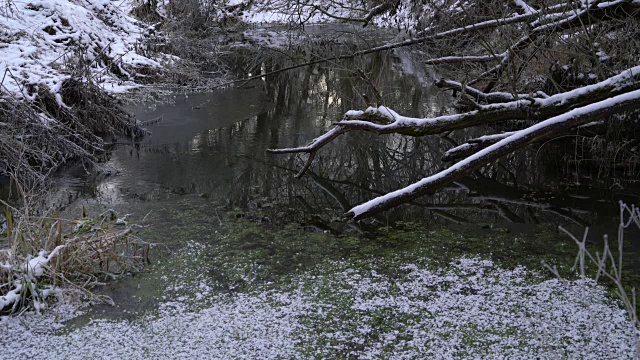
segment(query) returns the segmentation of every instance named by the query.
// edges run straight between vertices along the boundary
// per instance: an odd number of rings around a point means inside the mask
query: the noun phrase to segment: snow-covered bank
[[[20,214],[16,224],[10,219],[6,233],[8,237],[7,248],[0,247],[0,315],[13,315],[32,310],[39,314],[51,305],[70,297],[84,298],[93,301],[112,303],[107,297],[89,293],[89,291],[106,279],[110,280],[135,272],[141,271],[148,262],[150,253],[153,253],[153,244],[148,244],[131,234],[137,225],[126,226],[126,216],[120,217],[113,211],[107,211],[93,218],[85,217],[71,222],[62,219],[36,218]],[[34,256],[27,252],[33,249],[43,249]],[[55,229],[50,231],[44,229]]]
[[[161,68],[158,62],[140,54],[140,40],[146,29],[134,19],[126,14],[128,9],[122,1],[100,0],[11,0],[6,10],[0,14],[0,74],[2,74],[2,87],[18,97],[33,99],[41,88],[46,87],[54,93],[58,92],[64,80],[75,74],[87,70],[94,81],[110,92],[121,92],[136,86],[135,80],[141,80],[140,69],[145,68],[149,71]]]
[[[0,13],[0,125],[3,129],[0,139],[0,176],[14,178],[23,184],[44,184],[56,170],[70,162],[83,163],[87,169],[100,162],[106,151],[101,136],[125,136],[129,138],[139,138],[145,134],[135,119],[131,117],[109,93],[122,92],[156,80],[163,66],[159,62],[143,55],[145,48],[141,42],[146,30],[143,25],[128,15],[128,2],[105,0],[13,0],[1,2]]]
[[[522,359],[574,358],[593,359],[609,358],[624,359],[634,357],[635,334],[625,314],[607,295],[603,288],[590,282],[572,282],[545,279],[538,274],[519,268],[507,270],[488,260],[462,257],[441,268],[427,259],[402,265],[388,273],[380,263],[329,262],[292,279],[289,285],[229,295],[208,295],[206,309],[196,309],[179,299],[172,298],[157,316],[145,316],[133,321],[97,320],[68,333],[54,334],[38,325],[38,318],[32,321],[6,320],[2,327],[3,341],[0,345],[0,352],[16,358],[107,358],[142,359],[195,357],[204,358],[330,358],[343,357],[366,358],[499,358]]]

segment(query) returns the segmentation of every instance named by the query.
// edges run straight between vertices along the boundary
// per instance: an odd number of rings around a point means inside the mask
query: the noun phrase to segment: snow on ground
[[[546,359],[550,358],[615,359],[633,358],[634,332],[624,313],[606,294],[605,290],[589,281],[575,282],[543,279],[540,275],[521,268],[506,270],[488,260],[462,257],[442,269],[425,259],[390,269],[379,268],[375,260],[363,265],[344,261],[327,263],[277,286],[272,285],[243,293],[210,295],[207,308],[197,309],[190,306],[167,306],[156,315],[146,315],[132,321],[95,320],[87,325],[64,333],[45,332],[36,320],[32,323],[13,319],[5,320],[1,328],[0,353],[9,354],[15,359],[38,357],[54,359],[109,358],[136,359],[177,358],[379,358],[431,358],[435,359],[472,358]]]
[[[47,85],[55,94],[71,72],[81,71],[75,62],[69,60],[80,55],[84,56],[94,79],[109,92],[121,92],[136,86],[132,69],[142,67],[160,67],[159,63],[136,52],[136,47],[145,29],[138,24],[136,20],[126,14],[127,2],[111,0],[13,0],[8,2],[11,6],[0,12],[0,79],[4,88],[20,97],[32,98],[39,88]],[[109,69],[109,63],[113,63],[121,74],[119,78]]]

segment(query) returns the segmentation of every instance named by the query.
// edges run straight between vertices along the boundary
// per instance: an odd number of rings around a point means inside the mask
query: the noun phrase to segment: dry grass
[[[95,300],[110,302],[110,299],[92,294],[91,289],[105,281],[124,274],[139,271],[150,261],[150,256],[155,250],[154,245],[143,241],[134,235],[134,230],[141,226],[127,224],[125,217],[119,218],[113,210],[109,210],[95,217],[87,217],[85,213],[80,219],[66,220],[59,217],[31,217],[22,212],[17,219],[14,215],[17,211],[7,206],[7,227],[6,232],[8,247],[0,250],[0,313],[14,313],[30,309],[38,310],[46,306],[48,299],[51,295],[58,294],[64,289],[73,289]]]
[[[629,206],[620,201],[620,210],[617,241],[610,242],[608,236],[603,237],[604,243],[602,252],[593,252],[587,248],[587,238],[589,227],[585,231],[581,240],[563,228],[559,228],[573,239],[579,249],[573,268],[582,279],[589,277],[590,269],[595,268],[594,281],[604,280],[612,284],[616,294],[620,300],[629,317],[629,321],[633,324],[636,335],[635,354],[634,358],[640,358],[640,338],[638,334],[640,327],[640,320],[638,316],[637,298],[636,289],[625,286],[625,281],[623,277],[623,257],[625,241],[625,233],[628,229],[636,227],[640,230],[640,208],[633,205]],[[545,264],[550,271],[560,278],[558,270]]]

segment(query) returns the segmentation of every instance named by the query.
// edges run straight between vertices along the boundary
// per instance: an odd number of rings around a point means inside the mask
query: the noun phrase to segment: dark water
[[[92,179],[69,176],[60,180],[59,200],[73,216],[84,206],[93,214],[112,207],[121,213],[133,213],[131,220],[151,225],[144,239],[177,249],[190,240],[217,241],[217,229],[230,217],[245,217],[255,223],[263,223],[277,228],[297,223],[304,231],[340,234],[368,233],[382,226],[405,227],[409,224],[471,230],[505,228],[512,232],[529,234],[528,241],[534,241],[543,227],[563,225],[579,235],[587,225],[592,228],[590,240],[598,243],[604,233],[616,234],[619,200],[640,204],[640,195],[634,178],[624,175],[598,179],[599,169],[577,167],[570,156],[573,143],[553,143],[527,149],[488,166],[445,190],[356,225],[344,223],[343,214],[352,207],[381,194],[407,185],[448,166],[439,159],[455,142],[497,131],[488,127],[455,132],[447,139],[437,136],[415,138],[357,133],[343,135],[320,152],[309,172],[298,180],[295,175],[305,162],[305,157],[267,154],[266,149],[303,145],[328,129],[349,110],[367,108],[362,93],[375,100],[373,87],[382,94],[382,103],[405,115],[419,117],[434,116],[454,112],[451,95],[431,85],[438,74],[430,73],[420,66],[420,54],[402,50],[392,54],[376,54],[347,62],[317,65],[268,77],[222,91],[197,94],[177,94],[154,103],[140,104],[129,108],[143,121],[157,120],[147,127],[154,134],[139,144],[117,144],[107,165],[113,175]],[[163,288],[156,284],[163,270],[153,271],[120,281],[102,290],[128,310],[155,309]],[[274,70],[283,65],[277,59],[243,54],[233,58],[235,66],[248,72]],[[117,309],[97,308],[119,316],[124,315]],[[131,297],[132,289],[144,295]],[[534,254],[538,261],[544,249]]]
[[[120,173],[95,183],[84,183],[81,202],[111,206],[134,206],[139,211],[153,211],[155,204],[166,204],[187,199],[209,203],[217,211],[275,207],[277,218],[265,218],[266,222],[295,222],[321,230],[339,233],[353,229],[342,222],[342,214],[353,206],[385,192],[405,186],[446,166],[439,157],[454,144],[438,136],[411,138],[399,136],[379,136],[358,133],[344,135],[320,151],[310,172],[299,180],[293,177],[307,158],[267,154],[265,149],[303,145],[325,131],[348,110],[366,108],[362,93],[374,99],[374,86],[382,95],[384,104],[408,116],[431,116],[453,112],[451,95],[431,85],[436,76],[419,67],[419,54],[401,52],[394,54],[377,54],[345,63],[314,66],[253,81],[240,87],[206,94],[176,95],[150,108],[146,103],[130,108],[143,121],[159,118],[159,123],[147,127],[154,134],[137,145],[118,145],[108,165]],[[572,166],[564,152],[573,145],[560,143],[534,147],[503,159],[439,193],[365,222],[362,226],[394,225],[397,221],[446,224],[475,224],[507,227],[515,230],[530,229],[537,224],[563,225],[578,229],[589,225],[601,232],[615,230],[618,202],[640,203],[640,192],[622,175],[618,181],[596,181],[592,172]],[[456,142],[496,129],[482,128],[456,132],[449,137]],[[258,65],[264,70],[277,69],[278,63],[266,61]]]

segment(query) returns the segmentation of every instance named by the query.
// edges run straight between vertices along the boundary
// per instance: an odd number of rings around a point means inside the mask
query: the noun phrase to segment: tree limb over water
[[[640,0],[620,0],[609,2],[595,1],[582,3],[564,2],[545,8],[537,2],[515,1],[516,13],[489,20],[478,21],[441,31],[426,30],[424,36],[350,54],[336,57],[336,60],[404,46],[426,43],[437,45],[439,40],[451,41],[455,36],[468,35],[478,44],[468,43],[469,53],[433,57],[425,62],[429,65],[461,65],[466,66],[496,62],[494,66],[484,69],[465,82],[441,79],[434,82],[437,87],[460,93],[459,100],[468,110],[460,113],[426,118],[406,117],[385,106],[349,111],[329,131],[302,147],[268,150],[273,154],[308,153],[308,159],[297,176],[302,176],[311,165],[318,151],[341,135],[353,131],[365,131],[377,134],[399,134],[409,136],[435,135],[504,121],[523,120],[530,126],[512,131],[469,140],[464,144],[445,153],[445,159],[458,161],[447,168],[408,186],[380,196],[348,210],[346,216],[355,220],[364,219],[428,194],[432,194],[505,155],[532,144],[548,141],[587,124],[610,121],[611,116],[640,108],[640,68],[636,54],[623,44],[624,26],[636,25],[640,12]],[[554,46],[566,46],[572,36],[577,38],[576,43],[587,48],[588,56],[582,59],[572,58],[570,65],[560,66],[559,55],[550,60],[551,84],[542,88],[529,85],[523,73],[529,71],[531,77],[543,72],[538,56],[546,56]],[[608,47],[630,56],[612,61],[600,48],[602,41],[609,41],[620,45]],[[605,80],[595,82],[599,75],[579,73],[570,66],[578,61],[589,62],[589,71],[597,71]],[[511,33],[508,43],[496,31]],[[483,84],[485,89],[471,87],[475,84]],[[478,54],[483,48],[486,52]]]

